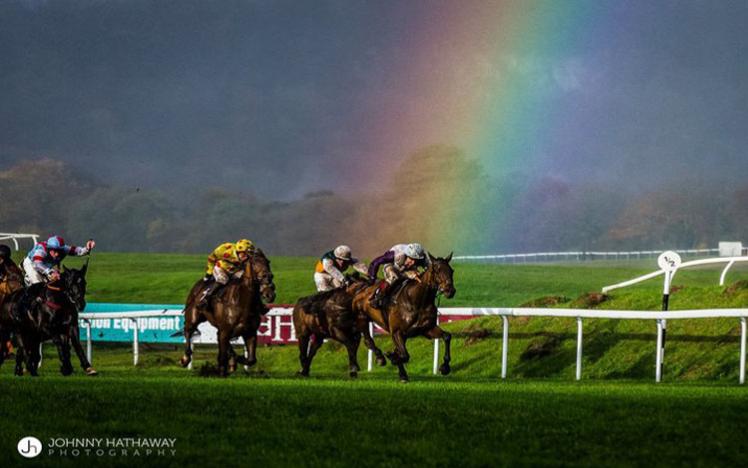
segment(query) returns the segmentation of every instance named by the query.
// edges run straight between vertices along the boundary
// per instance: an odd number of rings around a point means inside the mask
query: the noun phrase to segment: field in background
[[[41,378],[14,378],[7,363],[0,371],[0,454],[13,454],[12,462],[21,463],[14,446],[21,436],[106,437],[153,436],[178,438],[176,463],[240,465],[404,465],[551,465],[563,462],[592,466],[630,464],[738,466],[747,445],[744,435],[748,425],[742,415],[748,408],[748,390],[737,385],[739,321],[729,319],[669,321],[664,384],[654,385],[655,324],[643,321],[586,320],[583,382],[573,382],[576,329],[574,319],[511,318],[508,381],[500,381],[501,320],[497,317],[485,317],[444,325],[453,335],[453,373],[447,377],[431,375],[433,343],[422,338],[409,340],[411,384],[398,384],[393,366],[362,372],[357,382],[348,379],[346,352],[337,343],[325,343],[315,360],[310,380],[297,379],[297,349],[293,346],[259,347],[257,365],[248,375],[241,370],[226,380],[203,375],[215,358],[214,347],[198,346],[195,370],[187,371],[176,366],[180,351],[176,346],[142,345],[140,366],[133,367],[129,346],[95,345],[93,358],[100,377],[59,377],[53,346],[46,346]],[[650,261],[560,265],[487,265],[455,264],[457,296],[442,306],[516,306],[547,296],[567,296],[566,307],[583,294],[654,269]],[[202,274],[203,256],[110,254],[96,252],[90,264],[90,301],[180,303],[191,285]],[[731,292],[717,285],[719,269],[677,273],[672,308],[743,307],[748,303],[748,289],[737,287]],[[313,258],[272,258],[280,304],[314,291],[310,275]],[[613,293],[605,308],[658,310],[662,283],[656,281]],[[748,279],[746,270],[735,269],[728,282]],[[175,465],[175,460],[150,458],[148,464]],[[376,338],[384,350],[392,349],[388,337]],[[133,460],[118,459],[105,462],[131,466]],[[62,464],[74,465],[87,460],[68,458]],[[59,457],[35,462],[60,465]],[[358,360],[365,369],[366,357],[362,346]]]
[[[512,265],[477,264],[454,262],[457,293],[454,299],[442,302],[444,306],[479,306],[484,307],[517,306],[544,296],[557,295],[575,299],[586,292],[599,291],[604,286],[657,270],[655,259],[630,261],[599,261],[587,263]],[[91,257],[88,302],[158,303],[182,303],[192,285],[203,275],[206,256],[169,254],[126,254],[97,252]],[[293,303],[300,297],[315,292],[312,277],[315,257],[270,257],[277,288],[277,303]],[[679,271],[673,285],[715,290],[721,271],[717,268]],[[616,291],[614,297],[641,296],[641,299],[631,299],[631,303],[647,305],[650,296],[654,308],[659,307],[662,282],[656,279],[632,288]],[[748,267],[736,265],[728,276],[728,282],[748,278]],[[70,258],[65,262],[72,267],[81,263],[81,258]],[[673,308],[678,307],[679,302],[674,299]],[[720,307],[706,304],[701,307]]]

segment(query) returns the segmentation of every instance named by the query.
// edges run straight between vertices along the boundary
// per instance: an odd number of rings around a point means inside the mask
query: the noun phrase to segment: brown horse
[[[180,362],[183,367],[187,367],[192,359],[192,337],[201,322],[209,321],[218,331],[218,371],[221,376],[227,376],[229,372],[235,370],[237,362],[250,366],[256,364],[257,331],[260,325],[262,315],[268,311],[263,302],[272,302],[275,298],[275,287],[269,261],[262,251],[257,248],[249,257],[244,266],[244,272],[240,279],[231,281],[219,292],[212,297],[207,308],[198,308],[198,301],[207,283],[200,279],[193,287],[187,299],[184,311],[185,321],[183,334],[185,338],[185,350]],[[230,342],[232,338],[243,337],[247,356],[237,359]]]
[[[23,274],[20,268],[9,258],[4,259],[0,256],[0,274],[2,274],[0,281],[0,307],[12,293],[23,289]],[[6,357],[10,350],[5,346],[11,340],[12,332],[12,324],[8,323],[4,327],[0,321],[0,364]]]
[[[436,258],[428,254],[432,264],[415,280],[407,280],[403,286],[394,292],[393,296],[383,311],[372,307],[369,303],[369,299],[377,286],[370,286],[358,292],[354,297],[352,305],[357,317],[357,326],[360,332],[368,328],[368,323],[372,321],[389,333],[395,346],[395,350],[387,355],[391,362],[398,367],[400,380],[407,383],[408,377],[404,365],[411,359],[405,345],[408,338],[419,336],[424,336],[430,339],[444,339],[445,351],[443,363],[439,368],[442,375],[450,374],[451,354],[450,350],[451,334],[442,330],[438,325],[438,310],[436,304],[437,294],[443,294],[448,298],[452,298],[456,291],[453,284],[453,270],[449,264],[452,257],[451,253],[447,258]]]
[[[385,365],[386,361],[381,351],[375,346],[367,328],[363,333],[357,329],[355,317],[352,308],[352,302],[355,294],[366,287],[369,282],[353,278],[351,284],[346,287],[342,287],[299,299],[293,310],[293,316],[294,326],[299,343],[299,356],[301,369],[298,374],[305,377],[309,375],[311,363],[317,351],[322,346],[324,338],[330,338],[340,342],[347,348],[349,360],[349,375],[355,378],[360,370],[357,360],[357,353],[360,342],[361,335],[364,335],[367,347],[374,352],[380,365]]]

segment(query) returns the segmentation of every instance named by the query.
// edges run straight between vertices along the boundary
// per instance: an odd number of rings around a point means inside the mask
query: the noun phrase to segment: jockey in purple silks
[[[368,276],[375,280],[381,265],[384,275],[384,280],[380,282],[370,300],[372,307],[379,308],[384,306],[384,300],[391,286],[397,281],[402,278],[412,279],[419,281],[418,267],[427,268],[430,263],[428,256],[425,255],[423,247],[419,243],[398,244],[393,247],[382,255],[372,260],[369,267]]]

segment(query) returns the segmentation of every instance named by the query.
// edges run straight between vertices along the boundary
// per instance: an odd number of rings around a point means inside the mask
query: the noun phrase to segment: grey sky
[[[397,75],[400,49],[419,18],[440,2],[350,1],[60,1],[8,0],[0,3],[0,169],[21,158],[43,155],[70,162],[123,185],[181,188],[217,185],[275,198],[293,198],[318,189],[351,190],[359,186],[350,177],[359,158],[372,158],[372,119],[388,119],[370,104],[378,89]],[[720,184],[742,182],[748,174],[745,150],[748,140],[748,34],[748,1],[633,1],[629,2],[568,2],[578,8],[610,8],[609,19],[591,36],[605,39],[597,43],[584,42],[554,58],[580,68],[555,70],[557,80],[580,91],[552,97],[549,106],[569,114],[550,142],[538,150],[542,170],[572,179],[602,178],[628,186],[651,187],[666,178],[696,177]],[[450,142],[403,142],[401,151],[419,145]]]

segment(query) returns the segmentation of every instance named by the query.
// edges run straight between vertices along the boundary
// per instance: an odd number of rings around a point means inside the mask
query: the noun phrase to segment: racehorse
[[[395,346],[395,351],[386,354],[392,363],[398,367],[400,381],[408,382],[408,376],[404,366],[409,360],[410,356],[406,348],[406,342],[409,337],[424,336],[430,339],[443,339],[445,343],[444,361],[439,368],[441,374],[446,375],[450,373],[451,354],[450,350],[451,334],[438,327],[438,310],[436,304],[437,295],[441,294],[450,299],[456,294],[453,282],[453,270],[449,264],[452,254],[445,258],[435,258],[429,253],[431,264],[416,280],[408,280],[394,291],[390,301],[380,310],[371,306],[369,300],[377,286],[373,285],[361,290],[354,296],[352,304],[354,311],[357,315],[357,326],[360,332],[368,328],[368,323],[372,321],[389,333]]]
[[[309,375],[311,363],[317,351],[322,346],[324,338],[331,338],[342,343],[347,349],[349,360],[349,375],[355,378],[360,370],[357,360],[357,353],[362,332],[357,329],[355,317],[352,308],[353,297],[359,291],[366,287],[368,281],[352,278],[348,278],[352,281],[350,285],[319,293],[299,299],[293,310],[293,318],[294,326],[299,343],[299,357],[301,368],[298,374],[305,377]],[[386,364],[383,354],[374,344],[367,328],[363,333],[367,347],[377,355],[377,360],[380,365]]]
[[[72,344],[87,375],[96,375],[96,371],[92,368],[86,357],[79,340],[78,312],[85,307],[85,296],[86,284],[85,277],[87,264],[79,270],[65,268],[59,279],[50,283],[33,285],[26,290],[16,290],[0,305],[0,336],[11,329],[18,341],[15,375],[23,375],[24,359],[27,371],[33,376],[37,376],[40,359],[40,343],[51,339],[57,347],[61,364],[61,373],[66,376],[74,372],[70,359],[70,348]]]
[[[198,307],[199,298],[206,284],[204,280],[198,280],[188,295],[184,311],[185,320],[183,332],[185,340],[185,351],[179,363],[186,368],[192,360],[192,336],[197,330],[199,324],[208,321],[218,330],[218,372],[222,377],[235,370],[237,362],[250,366],[256,364],[257,331],[260,325],[261,317],[268,309],[262,302],[272,302],[275,298],[275,287],[269,261],[261,250],[257,249],[250,254],[244,265],[243,275],[240,279],[231,281],[211,298],[207,307],[203,308]],[[247,356],[236,357],[230,342],[234,338],[239,336],[243,337]]]

